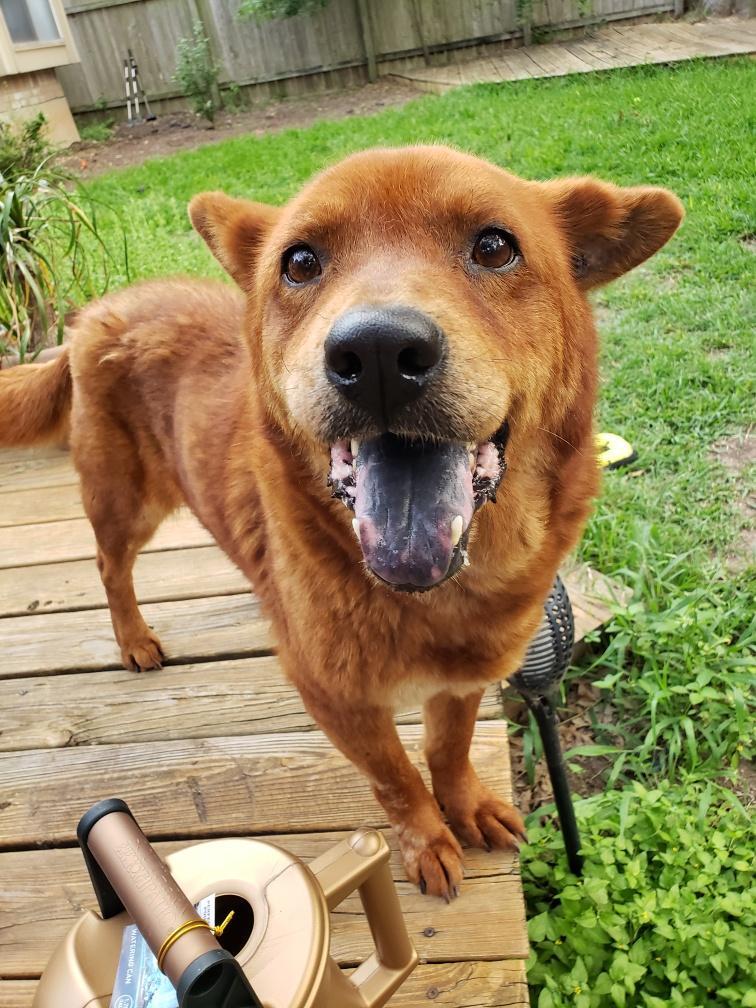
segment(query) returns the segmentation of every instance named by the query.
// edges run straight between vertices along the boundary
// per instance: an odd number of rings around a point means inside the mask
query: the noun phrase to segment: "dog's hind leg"
[[[424,708],[426,760],[431,773],[434,794],[452,829],[459,839],[473,847],[507,849],[518,848],[520,839],[525,839],[524,823],[518,811],[495,794],[480,781],[469,759],[469,753],[482,691],[476,691],[463,697],[444,692],[430,698]]]
[[[133,566],[139,551],[152,536],[164,517],[180,503],[165,483],[156,491],[155,481],[149,479],[136,447],[128,432],[99,418],[97,425],[84,425],[85,437],[71,439],[74,459],[80,475],[83,504],[93,528],[97,544],[97,564],[106,593],[113,627],[124,666],[136,672],[161,667],[163,654],[159,639],[147,625],[138,607],[133,580]]]

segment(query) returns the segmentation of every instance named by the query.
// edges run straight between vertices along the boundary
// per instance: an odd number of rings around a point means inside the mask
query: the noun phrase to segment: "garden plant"
[[[21,362],[44,346],[62,340],[67,313],[73,306],[103,293],[108,287],[114,260],[100,235],[97,201],[76,187],[69,173],[55,163],[55,153],[45,138],[45,118],[40,115],[18,128],[0,124],[0,356],[10,352],[17,354]],[[119,243],[112,228],[109,233],[124,272],[128,277],[128,257],[122,238]]]
[[[218,82],[219,68],[213,57],[210,42],[200,22],[194,22],[191,37],[179,39],[176,50],[176,66],[175,77],[183,93],[188,97],[194,112],[212,123],[221,104]]]

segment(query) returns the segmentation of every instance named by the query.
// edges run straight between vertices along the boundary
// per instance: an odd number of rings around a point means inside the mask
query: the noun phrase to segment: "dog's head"
[[[285,207],[278,209],[213,193],[198,195],[189,206],[192,222],[223,266],[249,296],[249,335],[256,375],[277,424],[329,471],[333,491],[351,508],[367,567],[397,589],[422,590],[438,585],[461,568],[474,512],[495,495],[503,470],[508,423],[521,431],[543,426],[559,435],[581,395],[592,401],[595,345],[585,291],[622,275],[660,249],[682,220],[682,206],[673,194],[658,188],[621,188],[586,177],[546,183],[524,181],[488,163],[442,146],[367,151],[350,157],[314,179]]]

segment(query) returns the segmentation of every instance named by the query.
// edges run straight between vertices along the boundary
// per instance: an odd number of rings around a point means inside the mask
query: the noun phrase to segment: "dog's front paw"
[[[518,850],[521,842],[527,840],[523,818],[515,807],[501,799],[474,776],[447,790],[445,794],[437,794],[437,798],[454,833],[468,846],[486,849]]]
[[[457,840],[447,827],[440,824],[434,831],[428,831],[410,826],[402,828],[399,832],[400,847],[408,877],[411,881],[419,886],[422,893],[443,898],[448,902],[459,894],[459,888],[464,875],[462,850]]]
[[[162,668],[164,653],[159,638],[149,628],[145,627],[143,632],[121,640],[120,642],[122,660],[124,667],[132,671],[139,672]]]

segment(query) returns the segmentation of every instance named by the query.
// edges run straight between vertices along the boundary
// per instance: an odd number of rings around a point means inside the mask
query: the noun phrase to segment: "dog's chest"
[[[460,680],[446,678],[442,675],[422,674],[416,678],[398,683],[392,688],[390,700],[391,705],[395,711],[399,712],[422,707],[429,699],[441,693],[448,693],[454,696],[463,697],[486,688],[491,680],[485,679],[476,679]]]

